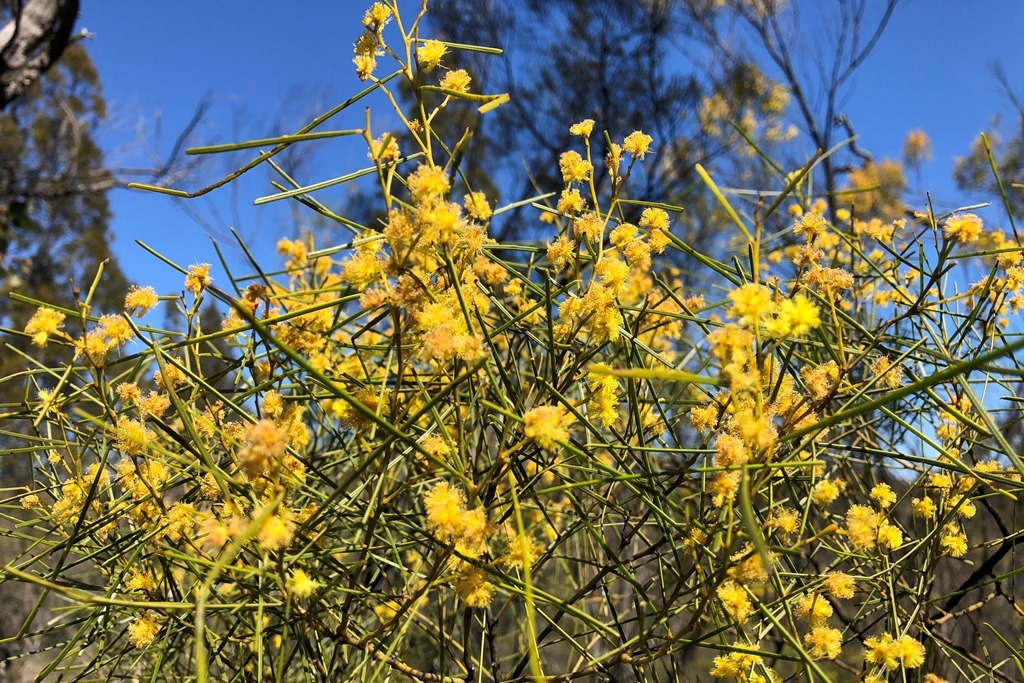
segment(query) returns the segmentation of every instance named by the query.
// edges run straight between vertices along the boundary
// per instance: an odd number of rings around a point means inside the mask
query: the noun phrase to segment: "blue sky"
[[[88,46],[98,68],[113,119],[102,137],[112,161],[137,160],[142,150],[136,131],[147,131],[147,142],[164,155],[205,94],[213,95],[213,109],[195,135],[195,143],[223,142],[271,135],[277,122],[287,133],[361,88],[352,71],[351,49],[366,2],[307,0],[300,3],[179,0],[173,3],[141,3],[124,0],[84,3],[79,25],[96,34]],[[1000,62],[1021,99],[1023,80],[1023,4],[1014,0],[905,0],[880,43],[859,72],[845,110],[862,137],[861,144],[878,156],[899,156],[904,137],[910,129],[923,128],[933,140],[933,160],[923,168],[922,184],[943,207],[972,201],[955,190],[949,177],[955,156],[963,154],[996,113],[1012,116],[1011,108],[988,67]],[[181,287],[180,277],[134,245],[140,239],[180,264],[217,260],[207,234],[212,232],[223,246],[229,227],[237,227],[264,261],[273,261],[273,245],[281,236],[292,236],[296,223],[282,203],[253,208],[251,199],[271,192],[268,172],[258,168],[235,190],[221,189],[193,206],[209,223],[202,227],[168,197],[123,190],[112,192],[114,246],[129,277],[169,294]],[[345,173],[363,165],[366,156],[352,157],[352,147],[321,145],[317,163],[300,182],[311,182]],[[213,159],[185,189],[218,179],[228,169]],[[361,127],[364,113],[359,106],[336,121],[330,128]],[[240,252],[227,244],[229,266],[243,272]],[[387,118],[373,120],[384,131]],[[338,232],[335,241],[346,241],[346,234]],[[154,140],[158,120],[161,136]]]

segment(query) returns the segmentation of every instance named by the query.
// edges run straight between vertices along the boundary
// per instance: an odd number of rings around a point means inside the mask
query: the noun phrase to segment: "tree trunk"
[[[72,32],[79,9],[79,0],[29,0],[23,4],[18,3],[13,17],[0,30],[0,110],[4,109],[35,82],[56,62],[72,40]]]

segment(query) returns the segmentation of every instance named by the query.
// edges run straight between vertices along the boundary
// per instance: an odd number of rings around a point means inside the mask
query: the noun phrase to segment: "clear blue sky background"
[[[351,47],[367,2],[308,0],[298,2],[181,0],[171,3],[142,3],[125,0],[95,0],[84,3],[79,25],[96,34],[89,47],[101,77],[113,120],[102,139],[113,162],[138,160],[140,149],[136,128],[147,132],[148,142],[164,155],[205,94],[213,94],[216,103],[196,135],[195,143],[224,142],[270,135],[278,122],[288,133],[362,87],[353,74]],[[1012,116],[1012,109],[988,68],[1000,62],[1021,99],[1023,79],[1023,4],[1018,0],[904,0],[878,47],[858,74],[851,97],[844,109],[862,136],[861,144],[878,156],[899,157],[904,137],[910,129],[924,128],[933,140],[933,161],[924,167],[921,183],[943,207],[972,201],[955,190],[949,176],[955,156],[964,154],[995,113]],[[258,168],[236,192],[222,188],[194,207],[210,224],[203,228],[167,196],[119,190],[113,193],[115,248],[129,277],[169,294],[181,288],[180,277],[137,247],[134,240],[142,240],[182,265],[217,259],[207,236],[211,231],[222,245],[229,227],[237,227],[266,262],[277,239],[294,234],[296,223],[282,204],[252,208],[251,199],[271,192],[268,172]],[[308,183],[345,173],[364,165],[365,155],[354,158],[344,147],[327,148],[300,182]],[[227,169],[215,160],[186,189],[215,180]],[[362,126],[361,107],[330,125],[331,129]],[[228,245],[229,266],[242,272],[240,252]],[[386,119],[375,120],[379,130],[385,130]],[[347,234],[339,231],[335,241],[346,241]],[[159,119],[160,140],[152,139]]]

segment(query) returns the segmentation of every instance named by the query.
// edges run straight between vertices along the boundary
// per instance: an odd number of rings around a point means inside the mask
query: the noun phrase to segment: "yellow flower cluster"
[[[619,400],[616,394],[618,383],[614,376],[604,373],[598,373],[594,370],[609,370],[608,366],[603,364],[596,364],[588,375],[589,388],[592,393],[588,406],[589,414],[597,421],[607,428],[617,420]]]
[[[981,218],[974,214],[957,214],[948,218],[944,224],[944,234],[949,238],[955,240],[961,244],[968,244],[976,241],[982,233],[983,225]]]
[[[50,337],[56,334],[63,325],[66,315],[49,307],[40,307],[26,324],[25,333],[31,337],[34,344],[38,346],[44,346]]]
[[[525,436],[548,450],[557,450],[559,441],[567,441],[569,437],[567,428],[572,423],[573,419],[561,405],[546,405],[536,407],[526,412],[523,417],[525,426],[524,431]]]
[[[439,482],[424,494],[423,502],[427,515],[427,527],[444,542],[454,544],[458,553],[470,557],[480,557],[487,549],[491,530],[483,508],[476,507],[472,510],[466,509],[466,498],[464,493],[445,482]]]
[[[137,648],[144,649],[153,643],[160,631],[160,626],[153,614],[146,613],[133,620],[128,626],[127,630],[129,642]]]
[[[298,599],[304,599],[310,597],[316,590],[322,586],[320,582],[313,580],[303,569],[297,569],[290,576],[288,582],[288,587],[289,593]]]
[[[865,659],[867,663],[882,665],[888,670],[894,670],[902,666],[908,669],[920,667],[924,663],[925,649],[921,643],[907,635],[896,638],[889,634],[870,637],[865,642]]]
[[[142,317],[158,304],[158,296],[153,287],[137,287],[133,286],[126,295],[124,305],[125,311],[137,317]]]

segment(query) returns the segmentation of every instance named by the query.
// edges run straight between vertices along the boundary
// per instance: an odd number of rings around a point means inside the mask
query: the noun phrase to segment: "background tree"
[[[852,79],[878,44],[898,4],[898,0],[870,4],[860,0],[839,0],[835,2],[810,4],[786,3],[775,0],[732,0],[718,3],[725,10],[719,14],[706,12],[694,4],[685,5],[693,22],[700,27],[715,58],[727,64],[756,62],[782,82],[792,97],[794,115],[804,135],[825,155],[818,167],[831,219],[845,202],[837,197],[847,173],[872,163],[870,156],[851,142],[844,144],[837,154],[829,154],[836,144],[854,137],[855,125],[841,109],[850,94]]]
[[[10,299],[10,292],[74,307],[74,290],[87,291],[101,262],[105,262],[104,275],[93,299],[98,307],[114,307],[127,288],[127,281],[111,254],[110,209],[106,190],[115,182],[94,136],[106,112],[97,71],[82,45],[74,45],[66,50],[58,65],[33,84],[0,115],[0,243],[2,283],[0,287],[0,319],[7,328],[20,329],[34,308]],[[5,375],[25,367],[24,359],[17,353],[5,353],[2,368]],[[18,349],[26,348],[29,340],[8,334],[4,342]]]
[[[99,75],[78,34],[72,35],[79,2],[37,0],[0,7],[0,79],[5,91],[0,104],[0,326],[20,330],[33,309],[11,300],[9,292],[74,307],[75,291],[87,291],[101,263],[105,263],[104,275],[94,296],[94,306],[108,310],[119,305],[128,284],[111,251],[109,190],[132,178],[174,181],[190,172],[196,163],[180,161],[182,146],[206,110],[202,103],[164,161],[151,168],[119,168],[109,165],[96,139],[107,116]],[[0,368],[5,374],[22,369],[25,363],[18,353],[5,353]],[[29,342],[18,336],[5,335],[3,342],[21,350]]]
[[[108,192],[131,177],[154,178],[182,177],[195,166],[180,160],[182,146],[203,113],[202,105],[173,148],[166,164],[158,161],[155,168],[117,168],[109,164],[97,140],[108,115],[99,74],[78,34],[72,33],[79,2],[53,0],[8,3],[0,9],[0,309],[0,377],[8,378],[0,392],[0,415],[10,414],[53,385],[53,379],[28,360],[28,353],[45,364],[70,359],[71,349],[53,344],[38,350],[20,332],[36,307],[13,297],[12,293],[76,310],[76,301],[86,295],[102,263],[103,274],[92,296],[92,313],[119,311],[129,284],[112,251],[111,212]],[[6,583],[0,589],[0,600],[11,607],[0,618],[0,633],[9,636],[20,626],[20,618],[31,609],[35,596]],[[6,453],[0,459],[0,475],[8,492],[30,481],[33,464],[28,454]],[[32,430],[31,423],[5,419],[5,433]],[[13,557],[10,538],[5,538],[0,554]],[[16,655],[11,644],[0,646],[0,655]],[[0,672],[1,680],[19,680],[11,670]],[[70,315],[65,325],[73,334],[78,321]],[[11,445],[9,436],[1,436],[0,449]]]
[[[1025,109],[1002,69],[995,66],[993,74],[1005,94],[1012,111],[1012,125],[1002,127],[1002,116],[995,116],[985,142],[980,136],[975,140],[968,154],[955,160],[954,178],[960,190],[978,191],[997,201],[1006,201],[1008,210],[1021,220],[1023,214],[1023,167],[1025,163]],[[1002,180],[1003,192],[997,180],[998,176]],[[996,165],[997,175],[993,173],[992,163]]]
[[[118,306],[129,284],[111,253],[110,208],[106,189],[114,183],[94,135],[106,112],[97,71],[82,44],[75,44],[66,49],[57,63],[29,85],[0,112],[0,325],[11,330],[21,330],[36,308],[11,298],[11,292],[75,309],[76,292],[87,292],[102,262],[105,272],[93,297],[97,307],[108,309]],[[6,413],[35,398],[39,389],[52,387],[52,378],[35,373],[25,354],[40,351],[46,362],[70,358],[70,349],[51,344],[45,349],[33,349],[29,340],[15,331],[0,336],[5,351],[0,356],[0,377],[24,376],[24,381],[4,383],[0,412]],[[28,456],[7,453],[0,462],[5,487],[13,488],[29,481],[33,464]],[[21,606],[4,614],[28,611],[33,595],[4,584],[3,602]],[[5,420],[7,430],[31,429],[31,425]],[[10,635],[14,623],[3,617],[3,632]],[[72,330],[76,321],[69,317],[67,327]]]
[[[778,190],[785,173],[803,163],[802,155],[785,145],[800,132],[823,152],[854,132],[841,108],[852,77],[874,48],[897,4],[894,0],[878,6],[842,1],[813,13],[769,0],[712,3],[707,0],[597,0],[533,1],[512,6],[490,0],[439,0],[429,14],[431,31],[452,42],[494,46],[504,50],[499,60],[483,54],[469,65],[464,52],[457,67],[469,69],[482,92],[510,92],[513,100],[471,133],[477,138],[467,168],[485,157],[496,175],[503,202],[514,201],[557,187],[553,161],[566,146],[568,124],[589,117],[616,139],[638,128],[653,136],[655,161],[641,186],[649,199],[687,207],[677,220],[683,237],[703,246],[716,240],[709,217],[718,207],[700,204],[694,192],[694,165],[700,163],[734,184]],[[868,154],[852,144],[822,160],[815,171],[836,210],[835,193],[844,186],[845,175],[871,161]],[[511,212],[500,224],[499,238],[528,231],[527,209]],[[518,187],[506,187],[501,180],[526,167],[533,181]],[[786,170],[767,161],[768,155],[794,164]],[[807,59],[811,44],[815,59]]]
[[[508,204],[560,188],[556,159],[569,142],[568,125],[586,119],[594,119],[596,131],[605,130],[617,141],[638,128],[655,137],[654,163],[636,171],[641,177],[633,192],[653,200],[688,207],[681,219],[687,238],[699,242],[714,237],[700,228],[711,207],[699,205],[690,192],[696,180],[694,163],[730,165],[748,181],[765,175],[751,146],[742,157],[727,160],[724,154],[738,135],[725,120],[733,115],[758,144],[771,145],[788,137],[787,128],[779,118],[787,95],[750,63],[735,63],[722,70],[706,59],[699,32],[680,3],[663,1],[599,0],[533,1],[512,5],[491,0],[442,0],[431,5],[430,33],[448,41],[501,48],[503,55],[461,52],[457,62],[443,58],[442,65],[471,72],[474,92],[509,92],[512,100],[482,122],[468,105],[462,114],[450,112],[438,134],[452,145],[466,133],[474,137],[461,166],[472,171],[466,178],[474,189]],[[500,239],[533,237],[546,234],[536,219],[537,212],[528,205],[504,214],[493,226],[493,236]],[[609,190],[609,177],[596,158],[596,179],[599,193]],[[729,101],[729,111],[711,112],[710,107]],[[405,103],[415,105],[408,90]],[[723,116],[713,124],[712,114]],[[490,169],[487,178],[479,169]]]

